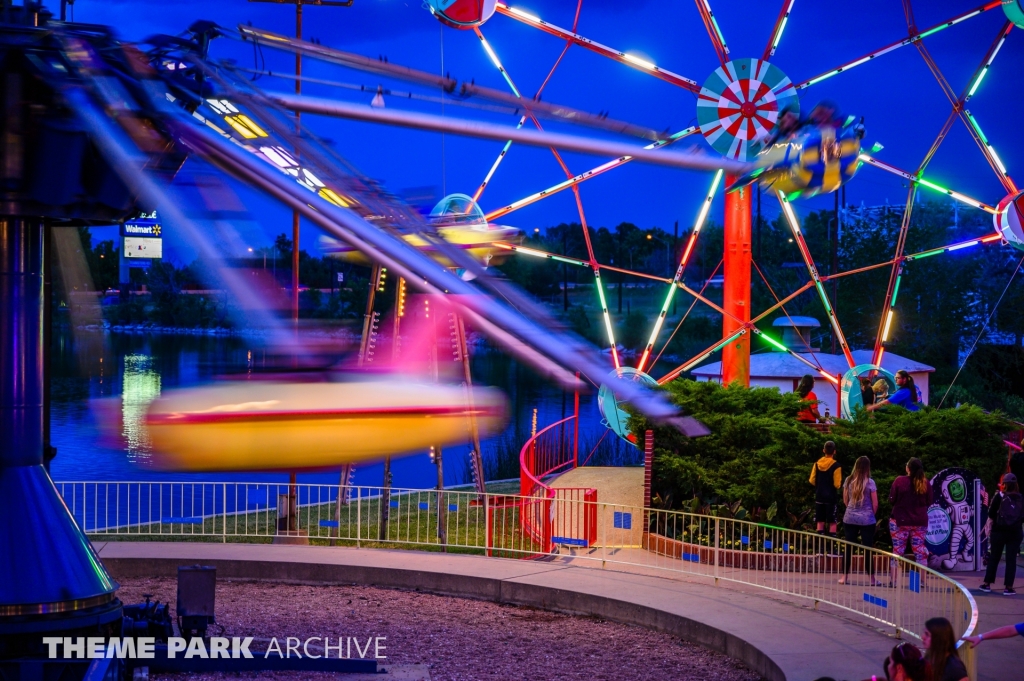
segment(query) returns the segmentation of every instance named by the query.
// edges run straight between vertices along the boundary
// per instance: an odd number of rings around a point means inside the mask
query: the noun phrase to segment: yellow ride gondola
[[[150,405],[145,424],[154,449],[150,464],[159,469],[191,472],[323,469],[465,442],[474,422],[482,437],[501,431],[506,421],[506,400],[498,390],[431,384],[420,384],[401,379],[359,376],[335,382],[289,382],[274,380],[235,381],[205,387],[176,390],[164,394]]]
[[[510,255],[510,251],[494,246],[495,242],[516,242],[520,232],[517,228],[489,223],[477,203],[470,197],[464,194],[452,194],[441,200],[434,208],[428,218],[430,225],[435,228],[439,236],[450,245],[468,252],[476,261],[486,266],[499,264]],[[351,263],[366,266],[371,264],[362,253],[348,245],[328,237],[320,237],[320,248],[326,254]],[[458,266],[438,251],[430,241],[419,234],[411,233],[403,237],[408,244],[428,253],[444,266],[454,267]]]

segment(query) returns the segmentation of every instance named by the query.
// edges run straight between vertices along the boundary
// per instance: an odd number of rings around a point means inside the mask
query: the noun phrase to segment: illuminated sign
[[[122,241],[124,258],[135,259],[158,259],[162,258],[162,239],[158,238],[153,238],[131,237],[125,236]]]
[[[122,248],[123,257],[129,259],[162,259],[162,227],[155,214],[151,214],[144,214],[141,218],[121,224]]]

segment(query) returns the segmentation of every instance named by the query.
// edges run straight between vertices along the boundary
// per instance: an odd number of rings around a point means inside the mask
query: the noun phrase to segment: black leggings
[[[1004,583],[1007,588],[1013,588],[1016,572],[1016,558],[1020,551],[1022,540],[1021,531],[1009,532],[1001,531],[994,527],[989,539],[990,545],[990,551],[986,570],[985,583],[990,584],[994,582],[999,561],[1005,551],[1006,557]]]
[[[857,542],[864,546],[869,548],[873,546],[876,529],[876,525],[857,525],[846,523],[844,526],[844,532],[846,541],[852,543]],[[844,574],[849,575],[852,557],[852,546],[847,543],[845,547],[844,566]],[[870,551],[865,551],[865,562],[868,574],[873,577],[874,575],[874,562]],[[857,540],[859,535],[860,541]]]

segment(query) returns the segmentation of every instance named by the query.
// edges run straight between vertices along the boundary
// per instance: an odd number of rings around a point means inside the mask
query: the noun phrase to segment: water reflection
[[[59,450],[50,470],[55,480],[119,480],[286,481],[287,473],[176,473],[156,471],[137,464],[147,461],[150,447],[141,428],[146,405],[163,391],[204,384],[230,374],[245,374],[262,368],[267,361],[260,345],[247,339],[182,335],[111,334],[100,331],[55,332],[52,353],[52,442]],[[529,436],[534,408],[540,428],[573,414],[573,397],[499,352],[476,348],[470,353],[474,385],[499,387],[508,396],[511,419],[505,432],[483,441],[481,447],[489,479],[518,477],[518,451]],[[593,463],[626,460],[642,464],[642,453],[624,444],[601,425],[594,392],[580,395],[580,460]],[[426,488],[436,485],[436,470],[426,451],[392,460],[393,483],[399,487]],[[99,424],[106,416],[91,406],[106,397],[124,397],[122,411],[111,416],[123,418],[123,431],[129,445],[117,447],[101,439]],[[468,432],[465,445],[444,447],[445,484],[471,483],[468,455],[471,448]],[[382,467],[381,463],[357,465],[353,485],[381,485]],[[299,474],[300,482],[330,484],[338,483],[338,471]]]
[[[152,357],[145,354],[131,354],[123,357],[124,366],[122,376],[122,434],[127,444],[127,460],[134,462],[147,462],[153,445],[145,426],[146,412],[150,403],[160,395],[161,387],[161,376],[153,367]]]

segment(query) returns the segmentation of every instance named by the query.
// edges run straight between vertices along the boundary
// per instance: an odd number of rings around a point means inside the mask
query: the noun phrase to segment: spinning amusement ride
[[[428,0],[432,14],[446,26],[475,32],[488,59],[500,71],[514,96],[523,98],[482,29],[484,22],[498,16],[525,24],[566,43],[534,100],[555,75],[566,49],[583,48],[697,95],[696,125],[659,138],[645,148],[654,151],[699,133],[724,158],[757,163],[758,167],[742,177],[722,177],[726,171],[716,171],[704,202],[694,208],[697,214],[671,280],[598,263],[591,243],[579,185],[634,160],[628,154],[574,175],[553,148],[567,180],[485,214],[495,220],[567,189],[574,193],[588,253],[587,260],[504,244],[496,244],[528,256],[543,257],[593,270],[615,371],[623,373],[601,280],[603,270],[666,283],[666,297],[637,364],[626,372],[635,380],[649,381],[648,373],[665,349],[664,326],[673,297],[681,291],[723,315],[723,335],[720,341],[657,378],[661,385],[696,367],[717,352],[722,351],[722,381],[749,384],[750,337],[755,335],[807,365],[808,370],[842,387],[842,414],[847,417],[862,402],[856,385],[859,374],[876,373],[893,378],[880,367],[897,307],[901,277],[914,260],[984,244],[1008,244],[1024,250],[1021,222],[1024,197],[968,107],[1014,26],[1024,29],[1024,11],[1020,2],[993,0],[929,27],[917,27],[910,1],[904,2],[908,36],[823,72],[800,75],[805,79],[795,81],[770,61],[779,49],[796,0],[784,0],[760,58],[734,58],[708,0],[695,2],[721,66],[701,83],[614,47],[598,43],[576,31],[584,2],[577,3],[573,24],[568,28],[545,21],[524,6],[486,0]],[[877,265],[891,267],[870,363],[857,366],[823,283],[855,273],[842,271],[822,276],[807,245],[792,200],[838,189],[864,165],[898,176],[909,183],[909,194],[893,258]],[[874,156],[881,145],[862,150],[863,127],[855,117],[835,121],[814,118],[796,132],[766,144],[783,111],[799,112],[799,96],[816,84],[905,47],[918,49],[951,104],[951,113],[917,169],[900,169]],[[751,196],[747,188],[753,181],[778,199],[809,276],[805,284],[761,312],[751,314]],[[921,186],[993,215],[994,231],[970,240],[916,253],[906,252],[906,238],[917,192]],[[829,374],[815,359],[788,348],[757,325],[812,288],[817,294],[850,370],[844,375]],[[923,176],[933,156],[959,118],[1007,193],[997,201],[986,203],[930,182]],[[927,37],[1001,7],[1006,17],[967,84],[958,95],[932,58],[924,42]],[[725,190],[723,305],[686,286],[683,278],[715,195]],[[511,142],[503,148],[473,198],[479,199],[508,152]],[[614,408],[603,407],[609,423],[618,431]]]
[[[374,291],[390,278],[401,313],[406,287],[426,295],[432,309],[451,316],[464,359],[464,323],[565,387],[605,383],[604,394],[694,436],[707,431],[647,386],[672,297],[684,293],[723,314],[722,340],[657,379],[664,384],[722,350],[724,382],[749,380],[750,337],[757,334],[837,384],[850,376],[834,376],[764,333],[757,324],[802,293],[815,289],[853,372],[854,362],[827,294],[821,277],[804,240],[792,200],[838,188],[866,164],[901,177],[912,184],[869,369],[878,370],[897,303],[903,269],[918,259],[982,244],[1005,242],[1024,249],[1021,194],[965,104],[974,95],[1014,25],[1024,27],[1020,2],[1002,2],[1007,18],[963,92],[957,96],[924,48],[925,38],[1001,6],[994,0],[924,30],[917,28],[907,1],[908,36],[842,66],[794,82],[770,61],[779,48],[794,1],[785,1],[759,58],[733,58],[707,0],[696,3],[721,64],[702,84],[576,32],[541,19],[529,11],[490,0],[427,0],[432,14],[450,28],[475,32],[484,53],[507,81],[507,93],[246,26],[231,28],[198,21],[180,36],[155,36],[138,45],[120,42],[107,27],[59,22],[37,2],[2,6],[3,200],[0,209],[0,514],[1,557],[13,557],[0,585],[0,654],[30,648],[43,632],[64,635],[116,631],[122,614],[114,585],[60,499],[43,464],[48,445],[46,365],[51,244],[69,227],[119,222],[154,210],[210,264],[211,284],[237,298],[247,323],[267,329],[274,350],[301,360],[310,353],[196,222],[205,209],[191,204],[173,180],[188,157],[280,202],[322,231],[337,255],[374,264]],[[285,379],[270,379],[257,389],[227,385],[162,399],[150,418],[172,458],[223,433],[256,432],[254,424],[279,423],[272,437],[250,436],[233,455],[255,468],[260,447],[283,459],[325,446],[333,437],[298,441],[280,429],[305,419],[367,426],[357,437],[388,435],[383,413],[400,412],[410,436],[400,446],[412,450],[461,438],[471,422],[486,431],[500,426],[503,404],[494,394],[461,390],[399,389],[385,375],[377,383],[328,379],[314,391],[297,389]],[[636,367],[625,367],[618,353],[601,277],[607,270],[651,278],[598,262],[590,239],[578,185],[633,162],[715,172],[672,279],[653,277],[667,285],[665,301]],[[900,170],[863,150],[861,121],[822,117],[763,148],[784,110],[797,104],[801,90],[908,45],[920,50],[953,105],[947,124],[917,170]],[[583,48],[698,95],[697,125],[666,135],[629,123],[524,96],[483,33],[484,22],[499,16],[543,31],[572,49]],[[476,191],[446,198],[428,220],[363,175],[299,123],[300,112],[491,139],[504,144]],[[213,39],[231,39],[405,82],[455,101],[476,98],[520,117],[516,127],[263,90],[235,63],[211,58]],[[593,348],[561,330],[545,309],[488,271],[486,263],[510,256],[544,258],[592,270],[613,366]],[[751,188],[755,182],[779,199],[808,272],[809,282],[764,312],[750,313]],[[994,233],[918,254],[904,252],[915,193],[920,185],[994,215]],[[523,248],[497,220],[566,189],[575,195],[588,253],[586,259]],[[965,124],[1006,191],[993,206],[936,185],[922,176],[933,154],[957,118]],[[566,181],[489,212],[478,208],[489,183],[500,180],[500,164],[519,144],[553,149]],[[715,194],[726,192],[724,301],[721,306],[684,284],[684,274]],[[632,138],[622,143],[542,130],[542,117]],[[612,158],[581,174],[570,171],[558,153],[568,151]],[[371,362],[377,317],[370,296],[359,362]],[[717,153],[681,152],[666,148],[699,132]],[[334,465],[382,454],[380,447],[348,450],[340,437]],[[417,435],[416,419],[437,421],[453,418]],[[637,380],[608,380],[609,369]],[[281,460],[280,468],[302,467],[300,461]]]

